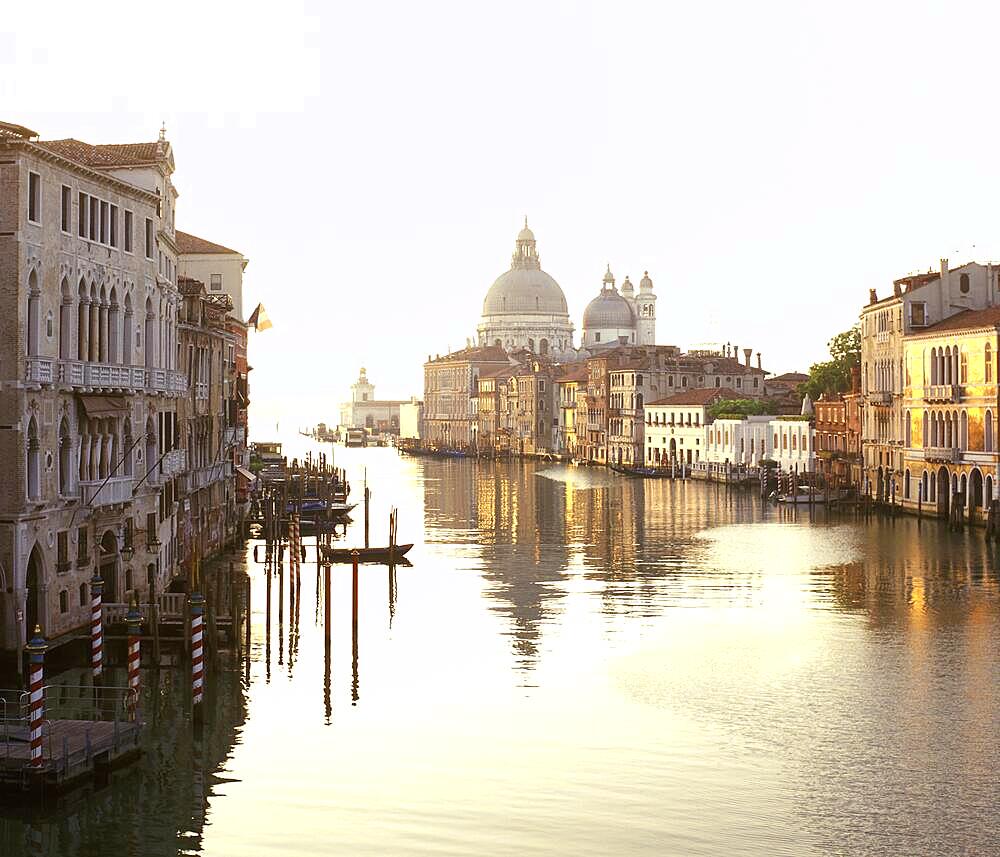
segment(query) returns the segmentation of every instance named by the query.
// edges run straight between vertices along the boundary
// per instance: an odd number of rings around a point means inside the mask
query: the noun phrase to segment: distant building
[[[504,348],[491,347],[473,347],[430,359],[424,365],[424,442],[430,445],[453,449],[467,449],[474,446],[478,435],[478,382],[479,374],[511,365]]]
[[[400,407],[404,404],[409,404],[408,400],[376,400],[374,392],[375,388],[368,379],[366,369],[361,367],[358,379],[351,387],[351,400],[340,407],[340,425],[344,428],[363,428],[393,433],[398,433],[400,428]]]
[[[204,283],[209,295],[224,293],[230,297],[233,306],[232,314],[243,322],[243,294],[242,277],[249,260],[240,252],[187,233],[177,230],[178,270],[180,274]]]
[[[701,462],[704,452],[705,426],[712,422],[707,413],[710,406],[719,400],[740,398],[730,388],[701,388],[679,393],[651,403],[645,406],[645,432],[646,442],[644,462],[646,466],[669,467],[672,463],[689,465]]]
[[[401,403],[399,407],[399,438],[420,439],[423,435],[423,402],[412,396],[409,402]]]

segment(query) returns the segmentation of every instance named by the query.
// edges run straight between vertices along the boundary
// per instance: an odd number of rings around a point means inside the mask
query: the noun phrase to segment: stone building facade
[[[0,456],[7,468],[0,489],[0,648],[19,651],[36,624],[52,639],[88,625],[91,579],[97,571],[103,577],[106,601],[123,602],[130,589],[142,593],[168,582],[176,561],[176,525],[171,485],[185,463],[175,448],[177,399],[186,389],[184,375],[175,367],[177,294],[172,150],[164,135],[152,143],[93,146],[74,140],[43,141],[31,130],[0,123]]]
[[[481,372],[499,369],[509,365],[507,353],[503,348],[487,346],[468,348],[442,356],[431,358],[424,364],[424,410],[423,421],[425,436],[423,440],[426,445],[445,449],[466,450],[473,448],[478,432],[478,409],[473,408],[473,398],[478,398],[478,380]]]

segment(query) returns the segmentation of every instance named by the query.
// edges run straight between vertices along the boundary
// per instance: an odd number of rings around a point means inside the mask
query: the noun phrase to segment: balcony
[[[888,391],[877,391],[869,394],[869,398],[872,404],[888,406],[892,404],[892,393]]]
[[[54,381],[56,365],[56,361],[51,358],[39,357],[28,357],[26,367],[26,380],[30,383],[51,385]]]
[[[88,481],[80,482],[82,505],[94,508],[124,503],[131,501],[134,482],[134,476],[121,476],[104,480]]]
[[[186,376],[180,371],[71,360],[34,357],[27,359],[26,380],[37,384],[50,384],[57,383],[76,388],[105,390],[111,392],[137,392],[160,393],[171,396],[184,395],[187,390]]]
[[[197,491],[209,485],[222,480],[226,475],[227,462],[218,462],[211,465],[191,470],[187,473],[187,489],[189,493]]]
[[[233,427],[229,427],[225,429],[225,444],[228,446],[240,445],[241,446],[245,445],[245,428],[242,426],[237,426]]]
[[[160,463],[160,477],[164,479],[172,479],[187,470],[187,453],[186,449],[175,449],[166,453],[163,457]]]
[[[948,384],[946,385],[931,385],[923,387],[923,396],[926,401],[933,402],[956,403],[960,400],[961,390],[960,385]]]
[[[925,460],[941,461],[948,463],[957,463],[961,457],[961,450],[956,448],[944,447],[926,447],[924,451]]]

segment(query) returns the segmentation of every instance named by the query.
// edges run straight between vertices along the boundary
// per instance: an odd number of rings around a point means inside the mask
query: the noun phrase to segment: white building
[[[422,436],[423,402],[412,396],[410,401],[399,405],[399,436],[403,438],[420,439]]]
[[[798,472],[812,472],[815,468],[814,429],[810,421],[797,417],[771,418],[768,424],[770,439],[770,448],[768,457],[775,461],[783,471],[793,470],[797,468]]]
[[[342,404],[340,414],[340,427],[345,428],[365,428],[396,432],[400,425],[400,407],[408,402],[401,400],[375,400],[374,387],[367,378],[366,369],[361,367],[358,380],[351,386],[351,401]]]
[[[249,260],[240,252],[179,230],[176,234],[178,254],[178,273],[204,283],[209,295],[223,293],[229,295],[233,303],[232,315],[244,322],[242,297],[243,297],[242,277]]]
[[[771,416],[750,416],[741,418],[722,418],[715,420],[706,432],[705,445],[705,456],[708,463],[738,465],[753,467],[759,465],[760,461],[769,457],[771,446],[769,441]]]
[[[699,463],[703,459],[707,424],[711,422],[707,411],[713,403],[725,399],[736,399],[740,396],[731,389],[722,388],[692,389],[658,401],[645,406],[645,465],[669,467],[672,462],[690,464]]]

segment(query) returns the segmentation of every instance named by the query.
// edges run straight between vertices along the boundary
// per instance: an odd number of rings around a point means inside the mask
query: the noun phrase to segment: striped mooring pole
[[[138,718],[140,695],[141,690],[140,685],[141,643],[140,639],[142,619],[135,597],[133,596],[126,618],[128,639],[127,640],[127,659],[128,685],[130,696],[128,707],[130,719],[134,720]]]
[[[48,644],[42,635],[40,627],[36,625],[34,638],[25,646],[29,656],[30,741],[29,765],[33,768],[41,767],[43,759],[43,741],[42,726],[44,718],[44,693],[43,689],[44,657]]]
[[[192,696],[193,714],[196,719],[200,719],[202,712],[201,705],[203,700],[204,678],[203,639],[203,619],[205,599],[198,591],[192,593],[190,600],[191,612],[192,671]]]
[[[103,670],[103,633],[102,610],[103,580],[96,570],[94,575],[90,582],[91,592],[91,653],[92,673],[95,678],[101,677]]]

